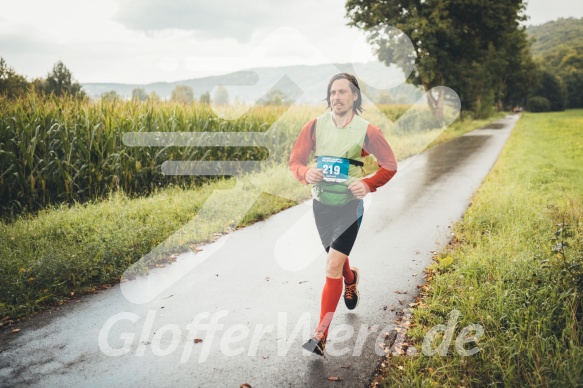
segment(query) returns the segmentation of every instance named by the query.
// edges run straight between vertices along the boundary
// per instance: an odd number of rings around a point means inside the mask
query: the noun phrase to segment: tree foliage
[[[536,56],[545,56],[562,47],[575,47],[583,45],[583,18],[561,18],[536,26],[528,26],[527,31],[530,37],[534,38],[534,42],[532,46],[532,53]]]
[[[66,67],[62,61],[58,61],[53,67],[53,68],[47,75],[44,85],[44,92],[48,94],[53,94],[57,96],[70,95],[80,97],[84,97],[85,93],[81,90],[81,86],[78,82],[74,80],[71,71]]]
[[[222,85],[218,86],[214,94],[213,102],[217,105],[227,105],[229,102],[229,97],[227,89],[223,86]]]
[[[291,103],[290,98],[282,91],[278,89],[270,90],[270,91],[258,101],[259,104],[266,105],[275,105],[273,106],[290,105]]]
[[[552,100],[560,100],[562,92],[556,83],[563,83],[566,95],[566,101],[564,105],[567,108],[583,108],[583,18],[578,19],[572,18],[559,18],[558,20],[552,21],[539,26],[531,26],[526,30],[534,41],[532,50],[539,67],[537,79],[533,84],[533,95],[539,94],[548,98],[555,109],[561,105],[555,101],[554,105]],[[559,77],[560,81],[554,80],[549,74]]]
[[[521,83],[527,76],[527,69],[532,65],[525,31],[518,23],[526,18],[522,14],[525,7],[522,0],[429,0],[425,1],[371,0],[348,0],[346,4],[347,15],[352,26],[371,31],[368,37],[380,61],[389,64],[394,63],[405,70],[414,64],[414,69],[408,81],[416,85],[422,85],[427,92],[434,87],[443,85],[454,89],[460,97],[463,110],[473,110],[477,116],[484,115],[496,102],[498,106],[503,104],[508,85]],[[413,45],[413,53],[403,52],[398,29],[406,34]],[[376,33],[373,29],[380,26],[391,26],[397,28],[391,33]],[[438,107],[440,103],[428,95],[430,107]]]
[[[528,111],[537,113],[538,112],[546,112],[551,110],[551,105],[550,101],[546,98],[541,96],[536,96],[528,99],[527,103],[527,107]]]
[[[161,100],[160,96],[154,91],[152,91],[148,96],[148,101],[154,103],[159,103]]]
[[[563,80],[551,72],[544,70],[540,72],[538,81],[533,89],[532,95],[546,98],[550,102],[550,111],[564,111],[567,103],[567,92]]]
[[[564,85],[565,91],[565,107],[574,108],[579,108],[583,107],[583,41],[580,46],[572,46],[562,45],[538,57],[540,65],[547,77],[545,78],[541,77],[538,88],[554,85],[548,79],[548,73],[557,76]],[[550,88],[547,93],[557,93]]]
[[[13,68],[9,67],[4,59],[5,58],[0,57],[0,95],[3,95],[9,98],[14,98],[25,94],[27,91],[30,85],[25,77],[16,73]]]
[[[210,94],[209,92],[203,92],[205,93],[201,94],[200,99],[199,98],[200,103],[205,104],[210,104],[211,99]]]
[[[118,100],[121,98],[115,90],[110,90],[112,91],[105,92],[101,94],[101,100],[104,101],[113,101]]]
[[[194,92],[191,86],[185,85],[177,85],[173,90],[171,94],[171,100],[176,102],[185,103],[191,103],[194,99]]]
[[[148,96],[148,95],[144,88],[134,88],[132,91],[132,100],[134,101],[143,102],[147,100]]]

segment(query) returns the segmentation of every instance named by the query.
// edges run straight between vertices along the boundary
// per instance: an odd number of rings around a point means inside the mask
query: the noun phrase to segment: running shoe
[[[354,274],[354,282],[349,285],[345,285],[344,299],[346,306],[350,311],[356,308],[359,302],[359,293],[357,287],[359,280],[359,272],[358,268],[354,267],[351,269]]]
[[[320,356],[324,356],[324,351],[326,344],[326,338],[323,332],[319,331],[314,334],[315,335],[311,339],[306,342],[302,347],[307,350]]]

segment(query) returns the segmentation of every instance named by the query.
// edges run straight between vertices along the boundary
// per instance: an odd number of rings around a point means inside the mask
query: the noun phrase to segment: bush
[[[527,102],[527,110],[531,112],[546,112],[550,111],[551,106],[550,102],[547,98],[539,96],[537,96],[530,98]]]
[[[563,80],[559,77],[547,71],[543,71],[541,75],[537,87],[533,90],[532,95],[545,97],[549,102],[549,111],[564,111],[567,101],[567,92]]]

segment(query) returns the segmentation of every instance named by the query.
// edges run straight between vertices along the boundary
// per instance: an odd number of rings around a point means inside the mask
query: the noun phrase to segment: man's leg
[[[327,337],[329,327],[341,296],[343,288],[342,281],[343,268],[348,256],[330,247],[327,257],[326,272],[326,282],[322,292],[320,322],[316,331],[324,332],[325,337]]]
[[[326,282],[322,292],[320,321],[315,334],[303,347],[322,356],[329,327],[341,296],[343,288],[342,279],[345,279],[346,285],[356,282],[355,274],[351,270],[348,259],[348,255],[355,240],[358,227],[356,219],[359,215],[357,202],[340,209],[336,207],[324,206],[314,199],[313,207],[316,224],[322,243],[328,253],[326,267]],[[337,249],[333,248],[337,245]]]
[[[347,256],[343,267],[342,274],[343,278],[344,276],[344,281],[346,285],[348,285],[354,283],[356,279],[355,280],[354,274],[350,267],[349,259]]]

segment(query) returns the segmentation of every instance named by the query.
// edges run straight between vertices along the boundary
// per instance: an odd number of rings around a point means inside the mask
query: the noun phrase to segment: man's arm
[[[312,128],[317,119],[315,118],[304,125],[292,150],[288,165],[295,178],[302,184],[307,184],[306,175],[310,168],[307,165],[310,154],[315,147],[315,137]]]
[[[363,149],[362,156],[372,154],[376,157],[379,169],[372,177],[361,179],[368,187],[371,192],[375,191],[380,187],[387,183],[397,172],[397,163],[393,151],[383,135],[381,129],[371,124],[368,124],[365,142]]]

